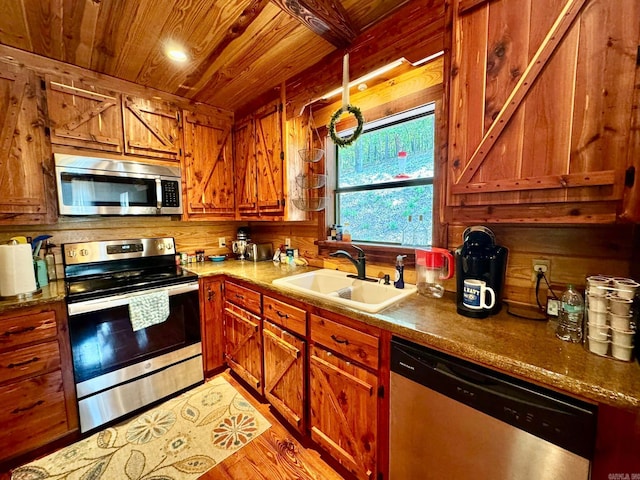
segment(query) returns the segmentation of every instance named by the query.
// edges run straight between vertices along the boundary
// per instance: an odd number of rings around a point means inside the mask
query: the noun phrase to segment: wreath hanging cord
[[[343,58],[343,82],[342,105],[331,117],[328,127],[330,136],[334,143],[340,147],[351,145],[359,137],[363,130],[364,120],[361,110],[357,107],[349,104],[349,54],[347,53]],[[336,124],[340,117],[345,112],[353,114],[358,122],[357,126],[352,134],[347,137],[341,137],[336,134]]]

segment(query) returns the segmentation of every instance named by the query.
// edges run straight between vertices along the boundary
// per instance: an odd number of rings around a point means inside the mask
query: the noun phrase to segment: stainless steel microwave
[[[134,161],[116,160],[86,156],[61,154],[54,154],[59,211],[60,215],[178,215],[182,213],[182,204],[181,171],[179,167],[150,164]]]

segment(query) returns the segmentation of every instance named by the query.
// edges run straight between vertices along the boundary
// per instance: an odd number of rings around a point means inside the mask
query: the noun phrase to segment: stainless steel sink
[[[370,282],[348,277],[346,273],[334,270],[321,269],[275,280],[271,283],[285,289],[302,293],[333,303],[346,306],[369,313],[376,313],[416,293],[415,285],[405,284],[405,289],[398,289],[392,285],[385,285],[381,283]]]

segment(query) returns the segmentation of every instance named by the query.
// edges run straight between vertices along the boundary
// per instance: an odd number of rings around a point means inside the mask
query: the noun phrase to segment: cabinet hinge
[[[283,110],[283,103],[280,103],[278,107],[279,112],[282,112]]]
[[[41,90],[46,90],[46,83],[44,79],[40,79],[40,84]],[[639,50],[640,52],[640,49]]]
[[[182,148],[179,148],[179,155],[182,156],[183,155]]]
[[[640,46],[639,44],[637,51],[637,57],[636,62],[637,66],[640,66]]]
[[[181,116],[179,111],[176,112],[176,117],[177,123],[180,123],[181,120]]]
[[[377,480],[384,480],[384,477],[382,472],[378,472],[377,476]]]
[[[635,180],[635,168],[636,167],[632,166],[626,170],[625,175],[625,187],[631,188],[634,184]]]
[[[46,126],[45,128],[44,126],[44,132],[46,137],[50,137],[50,127]]]
[[[283,162],[285,158],[284,152],[282,150],[280,153],[280,158]]]
[[[378,397],[380,398],[384,398],[384,386],[382,385],[381,384],[378,388]]]

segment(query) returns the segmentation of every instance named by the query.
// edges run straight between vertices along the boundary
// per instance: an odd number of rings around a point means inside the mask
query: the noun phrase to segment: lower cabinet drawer
[[[14,381],[21,378],[60,368],[60,354],[58,342],[54,341],[22,348],[16,349],[10,352],[0,353],[0,384],[10,381]]]
[[[0,458],[5,459],[41,446],[68,432],[68,428],[61,370],[53,372],[0,387],[0,445]]]
[[[374,369],[378,369],[379,361],[379,338],[334,321],[312,314],[310,318],[311,341],[320,344],[348,358]]]
[[[306,312],[303,310],[267,296],[263,296],[263,316],[277,325],[294,332],[302,336],[306,336]]]

